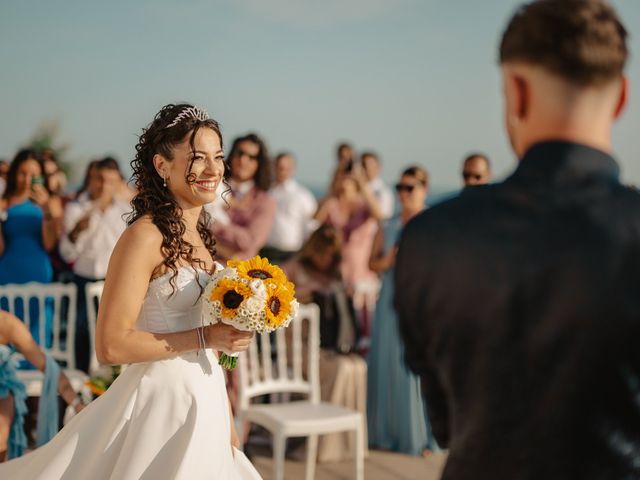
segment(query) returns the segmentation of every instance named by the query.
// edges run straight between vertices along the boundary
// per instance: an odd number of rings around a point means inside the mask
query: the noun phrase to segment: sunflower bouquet
[[[257,256],[248,260],[230,260],[225,268],[220,270],[213,275],[204,292],[204,315],[213,323],[220,321],[241,330],[262,333],[269,333],[277,329],[287,327],[298,311],[298,303],[295,298],[295,287],[286,277],[283,271],[277,266],[270,264],[267,259]],[[221,353],[218,363],[225,369],[234,369],[237,363],[237,353]]]

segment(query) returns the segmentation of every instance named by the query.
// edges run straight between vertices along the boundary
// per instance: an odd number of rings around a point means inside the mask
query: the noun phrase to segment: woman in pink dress
[[[341,232],[343,241],[341,270],[343,279],[349,291],[353,292],[355,284],[359,282],[377,282],[377,275],[368,268],[369,260],[374,238],[383,217],[377,200],[368,187],[366,178],[360,164],[354,164],[351,172],[340,175],[336,178],[334,192],[322,201],[315,216],[315,220],[322,224],[332,225]]]
[[[267,193],[271,183],[271,163],[265,143],[257,134],[250,133],[235,140],[228,156],[230,190],[222,194],[223,200],[228,203],[227,218],[218,217],[213,225],[212,230],[217,243],[218,260],[223,261],[231,259],[246,259],[255,256],[264,245],[270,233],[275,215],[276,203]]]

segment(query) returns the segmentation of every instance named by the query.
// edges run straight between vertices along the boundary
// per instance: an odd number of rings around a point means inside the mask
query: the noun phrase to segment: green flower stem
[[[228,370],[232,370],[236,367],[238,358],[237,356],[231,356],[224,353],[223,352],[220,356],[219,361],[219,365],[221,365],[224,369]]]

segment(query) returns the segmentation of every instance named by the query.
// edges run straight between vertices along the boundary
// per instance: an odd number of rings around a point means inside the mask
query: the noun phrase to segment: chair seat
[[[41,395],[44,378],[44,374],[38,370],[17,370],[17,378],[24,384],[28,396],[32,397],[37,397]],[[84,387],[86,382],[89,378],[85,372],[75,369],[63,369],[64,372],[73,388],[76,392],[80,392]]]
[[[284,403],[252,405],[244,412],[243,418],[266,428],[271,431],[279,431],[288,436],[306,436],[310,434],[321,434],[337,432],[355,429],[362,425],[363,419],[361,413],[336,405],[328,403],[313,403],[306,401],[298,401]]]

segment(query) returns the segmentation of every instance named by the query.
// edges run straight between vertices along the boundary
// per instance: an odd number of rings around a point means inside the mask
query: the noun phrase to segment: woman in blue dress
[[[428,186],[428,174],[422,167],[412,166],[403,172],[396,187],[402,211],[385,222],[375,239],[370,262],[370,268],[382,275],[382,286],[376,306],[370,350],[367,358],[368,366],[367,416],[370,446],[399,452],[411,455],[420,455],[438,449],[429,425],[421,392],[419,378],[408,369],[404,360],[404,349],[400,338],[397,319],[393,305],[393,273],[398,239],[403,226],[413,217],[424,209]]]
[[[46,185],[42,161],[34,150],[25,149],[18,152],[11,165],[8,173],[6,189],[0,203],[0,285],[33,282],[48,283],[52,281],[53,271],[48,252],[55,248],[60,238],[63,209],[60,199],[50,193]],[[40,344],[37,322],[31,322],[31,333]],[[21,305],[16,305],[16,315],[21,316]],[[49,338],[51,326],[47,325],[45,331]],[[0,306],[6,308],[6,303]]]

